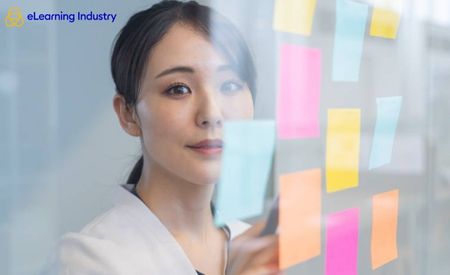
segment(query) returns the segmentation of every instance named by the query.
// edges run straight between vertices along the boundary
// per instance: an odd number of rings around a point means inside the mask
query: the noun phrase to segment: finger
[[[254,238],[244,239],[234,239],[230,245],[230,252],[228,260],[229,263],[233,263],[233,266],[235,266],[239,263],[243,262],[243,263],[247,262],[248,258],[252,256],[252,254],[266,246],[270,243],[270,238],[260,238],[258,239]]]
[[[276,238],[272,237],[268,237],[266,238],[261,238],[261,240],[253,240],[249,241],[246,245],[242,247],[240,255],[234,260],[233,266],[238,270],[247,271],[252,273],[249,274],[270,274],[278,271],[278,254]],[[257,269],[260,272],[256,272]]]
[[[252,263],[254,258],[256,254],[263,250],[267,247],[273,246],[273,243],[276,243],[278,239],[277,236],[270,235],[263,237],[250,239],[240,242],[239,246],[234,246],[233,251],[230,256],[229,261],[230,265],[235,269],[235,268],[239,269],[245,266],[249,267],[253,266],[254,267]],[[269,249],[274,249],[273,247]]]
[[[253,238],[258,236],[265,226],[266,221],[264,220],[260,220],[248,229],[236,237],[236,239],[240,239],[238,238],[244,239]]]
[[[257,251],[253,253],[251,259],[252,265],[258,266],[259,265],[264,266],[268,266],[278,268],[279,248],[278,250],[279,245],[277,237],[272,237],[266,245]]]
[[[277,268],[275,268],[260,266],[262,267],[258,267],[252,270],[250,274],[255,275],[253,274],[264,275],[282,275],[282,271]]]
[[[268,247],[275,246],[278,242],[278,236],[276,235],[266,235],[268,236],[244,240],[240,246],[240,251],[243,253],[250,254],[254,254],[259,252],[267,248]]]

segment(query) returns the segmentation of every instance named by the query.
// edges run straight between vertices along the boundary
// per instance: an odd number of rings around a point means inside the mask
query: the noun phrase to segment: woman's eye
[[[236,91],[241,90],[243,86],[242,84],[235,81],[227,81],[221,85],[220,90],[223,92],[232,92]]]
[[[191,91],[190,88],[185,85],[184,85],[179,84],[175,85],[166,90],[166,93],[170,95],[173,95],[178,96],[187,94],[192,92]]]

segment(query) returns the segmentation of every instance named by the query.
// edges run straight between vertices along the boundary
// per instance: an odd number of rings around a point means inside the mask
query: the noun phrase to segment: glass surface
[[[279,51],[283,42],[321,49],[322,56],[322,73],[320,103],[320,138],[277,140],[275,162],[267,202],[277,191],[278,176],[285,173],[325,167],[327,110],[331,108],[361,108],[361,145],[359,187],[333,193],[322,192],[322,216],[355,206],[361,210],[358,266],[359,274],[440,275],[450,273],[450,121],[450,5],[448,0],[405,0],[397,37],[393,40],[371,37],[368,33],[372,11],[370,6],[362,54],[359,81],[352,83],[333,82],[332,75],[336,1],[317,1],[311,36],[305,36],[276,31],[272,27],[274,1],[200,1],[214,7],[237,25],[253,52],[258,72],[258,93],[256,101],[256,119],[275,119],[278,84]],[[109,60],[112,41],[132,13],[150,6],[154,1],[133,0],[129,1],[84,1],[28,0],[15,3],[25,12],[85,12],[92,11],[118,13],[115,23],[83,22],[26,22],[22,28],[7,28],[3,20],[12,3],[2,1],[0,5],[0,219],[0,274],[45,274],[46,266],[59,238],[68,231],[76,231],[111,205],[113,187],[123,182],[140,153],[139,140],[131,137],[122,130],[112,109],[113,83],[110,75]],[[370,261],[371,199],[374,194],[398,188],[400,192],[398,227],[398,259],[372,272]],[[403,101],[390,164],[374,170],[368,170],[371,143],[376,119],[376,97],[403,96]],[[321,255],[289,269],[285,274],[325,274],[325,230],[323,226]]]

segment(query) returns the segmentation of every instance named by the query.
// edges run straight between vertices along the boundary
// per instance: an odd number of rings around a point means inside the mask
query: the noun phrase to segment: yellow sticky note
[[[321,169],[314,169],[305,171],[282,175],[280,177],[280,195],[279,218],[279,265],[281,269],[284,269],[317,256],[320,255],[321,245]]]
[[[393,39],[395,39],[397,35],[397,32],[400,20],[401,9],[402,5],[402,0],[375,0],[371,23],[370,32],[371,37],[372,36]]]
[[[311,34],[314,15],[316,4],[316,0],[276,0],[274,11],[274,17],[273,28],[278,31],[287,32],[308,36]]]
[[[360,127],[361,113],[360,109],[330,109],[328,112],[328,122],[326,144],[326,184],[327,192],[334,192],[358,186],[359,180],[359,167],[360,145]]]
[[[399,201],[399,190],[397,189],[391,191],[378,194],[372,197],[372,224],[371,247],[371,251],[372,269],[375,269],[397,258],[398,257],[397,242],[397,225]]]

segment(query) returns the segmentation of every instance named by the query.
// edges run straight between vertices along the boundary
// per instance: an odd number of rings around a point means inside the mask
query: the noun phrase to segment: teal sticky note
[[[352,82],[357,82],[359,79],[359,75],[361,59],[363,48],[368,12],[368,5],[351,0],[337,0],[336,9],[336,25],[334,45],[333,56],[333,60],[332,77],[333,81]]]
[[[275,122],[271,120],[247,120],[243,121],[235,121],[225,122],[224,127],[223,148],[220,178],[218,184],[217,189],[215,224],[219,226],[231,221],[251,217],[261,214],[263,211],[265,191],[270,173],[274,151],[275,143],[275,135],[276,131]]]
[[[391,159],[394,141],[402,103],[402,96],[397,96],[395,97],[387,97],[377,98],[377,115],[376,122],[372,144],[369,165],[369,169],[373,169],[381,166],[390,163]]]

